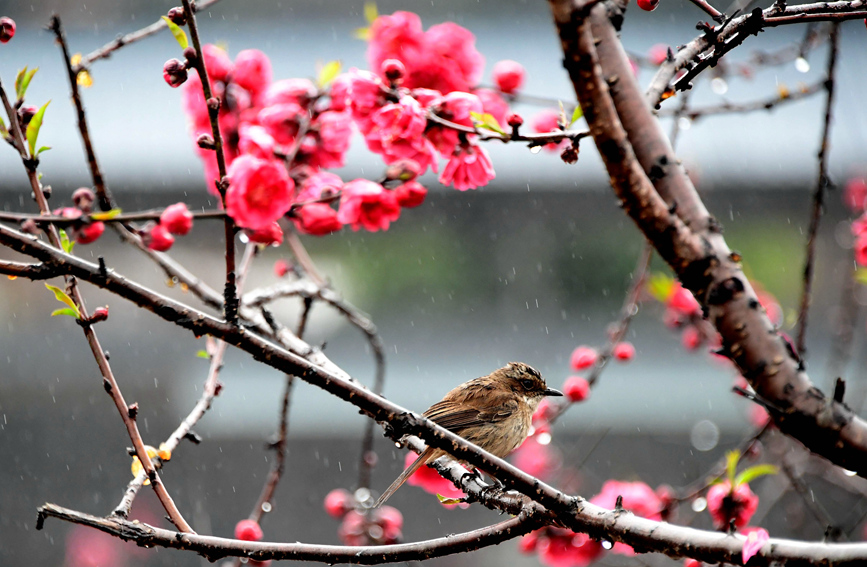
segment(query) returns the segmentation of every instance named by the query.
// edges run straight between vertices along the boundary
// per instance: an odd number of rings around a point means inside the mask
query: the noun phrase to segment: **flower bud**
[[[519,114],[513,113],[507,117],[507,123],[510,127],[515,128],[520,127],[524,122],[522,117]]]
[[[219,109],[221,105],[220,99],[214,97],[210,97],[212,98],[207,99],[206,103],[209,108],[213,110],[219,110]]]
[[[84,212],[90,212],[95,199],[95,195],[91,189],[84,187],[75,190],[72,196],[72,200],[77,208]]]
[[[396,180],[407,182],[413,180],[421,174],[421,168],[415,160],[407,159],[400,159],[390,165],[386,170],[386,179],[391,181]]]
[[[511,94],[520,89],[524,82],[526,74],[524,68],[520,63],[510,60],[503,60],[496,63],[493,68],[493,78],[500,91],[506,94]]]
[[[160,216],[160,224],[166,228],[170,233],[180,235],[186,235],[191,230],[193,223],[193,216],[184,203],[180,202],[166,208]]]
[[[164,64],[163,73],[164,80],[173,88],[176,88],[182,84],[187,80],[187,71],[184,63],[177,59],[170,59]]]
[[[18,111],[18,115],[21,128],[25,128],[29,123],[38,110],[36,106],[22,106]]]
[[[97,221],[89,224],[85,224],[74,231],[75,241],[80,244],[88,244],[97,240],[104,233],[104,223]]]
[[[215,150],[216,148],[215,142],[212,136],[207,134],[200,134],[196,140],[198,146],[203,149],[211,150]]]
[[[182,26],[186,25],[186,17],[184,11],[182,7],[173,7],[168,11],[167,16],[175,25]]]
[[[194,67],[193,63],[196,61],[198,55],[196,51],[192,46],[188,46],[188,47],[184,49],[183,54],[184,57],[187,62],[187,69]]]
[[[248,519],[244,519],[237,523],[235,529],[235,535],[236,539],[247,541],[261,541],[264,536],[262,529],[256,521]]]
[[[20,230],[25,233],[34,235],[38,235],[39,229],[37,224],[33,218],[21,221],[20,226]]]
[[[143,241],[149,249],[162,252],[169,250],[174,242],[174,238],[165,227],[159,224],[153,224],[146,233],[142,237]]]
[[[383,74],[388,81],[395,84],[400,83],[406,73],[405,65],[400,61],[396,59],[388,59],[383,62],[381,68]]]
[[[2,17],[0,20],[0,43],[7,43],[14,37],[16,29],[16,23],[11,18],[7,17]]]
[[[92,324],[107,320],[109,314],[109,310],[107,306],[95,309],[93,313],[87,321]]]
[[[569,146],[563,150],[560,157],[565,163],[569,164],[573,164],[577,162],[579,153],[577,148],[574,146]]]

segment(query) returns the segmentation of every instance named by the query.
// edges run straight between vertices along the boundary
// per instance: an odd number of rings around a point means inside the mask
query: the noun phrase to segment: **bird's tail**
[[[411,465],[400,474],[397,478],[383,493],[374,504],[373,508],[378,508],[395,492],[406,482],[406,480],[422,466],[426,464],[430,458],[434,453],[435,449],[431,447],[427,447]]]

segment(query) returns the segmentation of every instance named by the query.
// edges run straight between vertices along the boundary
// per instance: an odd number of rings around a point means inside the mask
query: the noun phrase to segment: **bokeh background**
[[[577,344],[600,345],[628,287],[643,239],[616,204],[595,150],[587,141],[577,165],[567,166],[554,155],[495,145],[490,148],[498,176],[488,187],[462,194],[427,178],[430,194],[423,206],[406,211],[387,233],[350,232],[305,241],[315,261],[347,299],[372,316],[387,347],[387,398],[420,412],[454,385],[517,359],[535,365],[555,388],[569,375],[568,356]],[[168,550],[142,550],[51,519],[42,533],[34,530],[37,505],[47,501],[101,515],[113,509],[130,477],[126,437],[80,333],[71,320],[49,317],[55,301],[41,285],[3,279],[0,289],[0,565],[198,565],[204,559]],[[702,352],[686,352],[677,333],[663,327],[661,305],[646,302],[628,334],[638,353],[629,365],[611,364],[588,402],[572,409],[553,431],[575,490],[590,497],[607,478],[686,486],[750,431],[750,404],[731,393],[732,371]],[[790,331],[798,299],[823,103],[821,96],[768,111],[684,123],[678,148],[710,210],[723,222],[730,245],[742,253],[748,275],[777,297]],[[164,85],[160,67],[178,53],[176,43],[164,32],[120,51],[91,69],[95,85],[84,93],[92,135],[105,176],[122,209],[132,211],[186,200],[193,207],[214,207],[187,132],[179,92]],[[200,532],[228,536],[254,503],[270,465],[265,443],[276,429],[283,378],[276,372],[230,350],[222,377],[225,388],[197,429],[205,443],[180,447],[163,475],[178,505]],[[40,141],[52,147],[40,165],[59,207],[77,187],[90,184],[59,51],[43,27],[53,11],[62,16],[72,51],[87,53],[117,36],[153,22],[174,5],[169,1],[80,1],[0,2],[0,12],[19,23],[15,41],[0,47],[0,76],[8,87],[20,66],[40,67],[27,96],[35,104],[51,99]],[[337,543],[337,523],[322,511],[322,499],[330,489],[355,485],[364,417],[321,391],[301,383],[293,395],[287,472],[264,528],[268,540]],[[199,17],[204,41],[223,43],[231,54],[257,47],[271,56],[275,78],[314,76],[316,65],[338,58],[345,67],[366,68],[365,45],[351,34],[365,24],[361,1],[307,0],[274,2],[222,0]],[[110,304],[112,318],[98,327],[127,400],[140,402],[139,422],[147,442],[156,445],[172,431],[198,397],[208,364],[195,356],[204,343],[106,293],[84,286],[89,306]],[[567,101],[573,99],[545,1],[379,2],[381,14],[404,8],[420,13],[425,27],[451,19],[473,31],[489,68],[500,58],[520,60],[528,69],[527,93]],[[840,313],[839,298],[851,265],[850,215],[832,190],[820,231],[808,361],[811,378],[827,392],[832,380],[825,369]],[[867,38],[861,21],[843,24],[830,164],[833,181],[840,183],[867,170],[864,56]],[[752,78],[726,77],[727,93],[700,82],[691,100],[697,105],[752,100],[822,79],[826,47],[809,54],[806,74],[788,65],[758,70]],[[406,541],[436,537],[499,521],[496,514],[485,509],[443,510],[432,495],[405,487],[391,501],[404,512]],[[628,50],[642,54],[658,42],[676,46],[695,37],[694,23],[704,15],[686,2],[666,0],[652,15],[630,8],[622,34]],[[324,306],[315,307],[308,338],[359,380],[371,380],[374,365],[362,335]],[[109,266],[161,291],[199,304],[167,281],[161,271],[107,233],[98,244],[76,249],[85,257],[105,256]],[[180,239],[171,253],[214,286],[222,280],[221,227],[200,221],[191,236]],[[764,500],[759,515],[772,534],[820,538],[824,527],[805,514],[796,496]],[[0,148],[0,207],[33,212],[24,171],[11,148]],[[823,487],[824,503],[859,540],[864,503],[847,492]],[[443,565],[537,564],[536,557],[517,556],[515,541],[482,552],[435,561]],[[790,26],[762,33],[728,57],[744,62],[756,51],[772,51],[803,38],[804,27]],[[864,399],[864,321],[857,318],[853,362],[845,373],[856,410]],[[383,489],[402,467],[404,453],[380,438],[373,487]],[[357,138],[342,177],[378,176],[383,166]],[[152,492],[143,491],[132,512],[143,521],[166,524]],[[253,268],[252,281],[273,284],[272,263],[289,252],[270,248]],[[289,320],[298,312],[298,303],[285,300],[276,312]],[[515,109],[528,118],[540,107],[518,104]],[[611,556],[603,564],[625,564],[627,559]],[[709,527],[709,519],[699,515],[695,525]]]

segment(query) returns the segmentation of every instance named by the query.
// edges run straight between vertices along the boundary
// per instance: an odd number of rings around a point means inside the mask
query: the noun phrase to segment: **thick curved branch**
[[[50,247],[34,238],[0,225],[0,242],[21,252],[56,265],[64,271],[123,297],[163,318],[199,335],[210,334],[238,347],[268,365],[296,376],[354,405],[376,420],[387,422],[385,433],[395,441],[406,435],[417,435],[430,446],[446,450],[456,457],[493,474],[510,488],[518,491],[545,507],[558,523],[596,538],[627,543],[640,552],[660,551],[675,557],[687,556],[710,562],[738,562],[743,544],[742,537],[677,526],[633,516],[622,511],[605,510],[578,497],[568,496],[424,418],[374,394],[359,384],[323,369],[248,330],[236,327],[149,290],[110,271],[101,273],[98,266]],[[785,540],[771,540],[753,561],[758,565],[766,565],[773,561],[787,561],[789,565],[827,564],[829,559],[841,564],[867,561],[867,544],[850,545],[794,542]]]
[[[628,148],[615,153],[629,157],[632,150],[641,165],[641,175],[647,183],[653,182],[653,197],[665,199],[675,213],[662,212],[653,198],[644,199],[636,189],[642,185],[626,182],[618,175],[623,165],[608,159],[606,163],[618,196],[626,194],[625,208],[671,266],[685,287],[690,289],[705,309],[706,317],[722,335],[724,353],[731,359],[760,396],[779,409],[773,416],[781,430],[800,441],[812,451],[845,468],[867,477],[867,424],[843,404],[827,398],[810,381],[787,341],[777,333],[758,301],[755,293],[740,267],[738,255],[731,252],[722,236],[719,223],[708,212],[677,159],[665,135],[644,100],[628,67],[628,61],[604,5],[595,6],[590,16],[593,37],[589,47],[581,48],[577,40],[576,17],[569,4],[558,0],[554,5],[567,63],[578,96],[604,159],[611,154],[611,140],[626,132]],[[591,49],[590,58],[598,56],[598,72],[590,73],[586,70],[587,49]],[[613,103],[614,113],[605,106]],[[697,239],[701,247],[693,248]],[[685,232],[681,223],[690,227]]]

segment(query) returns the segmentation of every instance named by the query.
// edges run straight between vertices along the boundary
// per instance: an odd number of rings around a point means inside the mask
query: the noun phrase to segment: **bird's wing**
[[[500,422],[512,415],[518,410],[518,402],[512,399],[488,405],[482,409],[478,407],[469,407],[466,402],[462,403],[449,400],[440,401],[429,408],[423,415],[444,428],[459,434],[465,429],[488,424]]]

